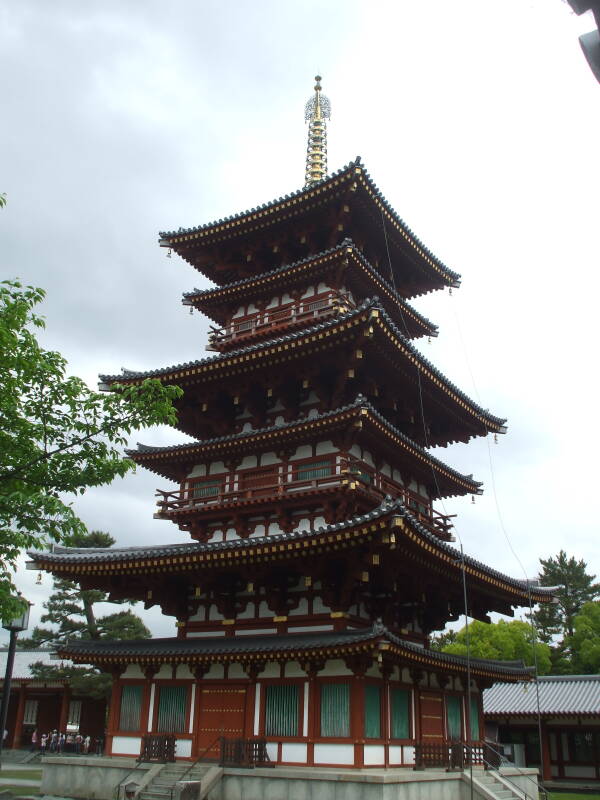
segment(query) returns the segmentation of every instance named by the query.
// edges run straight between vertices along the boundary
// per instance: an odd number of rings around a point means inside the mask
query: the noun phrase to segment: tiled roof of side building
[[[350,239],[346,239],[339,245],[315,255],[276,268],[251,277],[231,282],[216,288],[201,290],[196,288],[192,291],[183,293],[183,302],[189,304],[196,300],[201,301],[228,295],[234,291],[243,291],[255,285],[261,285],[286,274],[295,272],[315,262],[342,255],[350,251],[367,273],[387,291],[392,299],[400,306],[400,312],[411,317],[431,335],[437,336],[438,327],[408,304],[397,292],[395,288],[372,266],[362,253]]]
[[[107,659],[129,661],[137,659],[184,659],[221,657],[231,661],[256,654],[277,654],[286,653],[302,655],[330,650],[338,651],[371,644],[376,648],[379,643],[387,642],[406,658],[432,664],[443,665],[463,671],[467,670],[467,661],[463,657],[425,649],[394,635],[376,622],[371,628],[345,630],[338,632],[310,632],[290,634],[181,639],[177,638],[107,641],[82,641],[70,643],[60,651],[80,661],[86,658],[93,660]],[[524,678],[531,672],[520,662],[505,662],[471,658],[469,667],[473,673],[501,673],[508,677]]]
[[[40,662],[47,666],[52,666],[57,667],[64,666],[68,666],[72,663],[58,657],[53,650],[41,649],[30,650],[28,649],[17,649],[15,653],[12,674],[12,680],[19,680],[24,679],[33,680],[33,674],[30,668],[32,664]],[[0,648],[0,681],[4,680],[6,669],[8,653],[8,648]]]
[[[288,543],[306,539],[314,539],[316,535],[341,532],[385,517],[392,518],[396,516],[404,520],[423,542],[429,551],[439,550],[456,570],[460,570],[463,556],[460,551],[438,537],[418,522],[401,501],[388,498],[371,511],[340,522],[320,527],[316,532],[302,530],[262,537],[256,537],[212,543],[195,543],[123,548],[78,548],[56,547],[50,552],[28,551],[34,565],[43,563],[49,565],[61,563],[90,564],[96,561],[114,563],[123,561],[191,556],[200,553],[214,553],[241,550],[249,556],[253,550],[261,548],[268,544],[271,548],[279,543]],[[465,554],[464,559],[465,567],[516,589],[527,599],[530,587],[532,598],[535,602],[553,597],[552,591],[506,575]]]
[[[374,183],[359,157],[322,181],[306,189],[301,189],[265,204],[215,221],[191,228],[181,228],[176,231],[160,232],[160,243],[166,246],[176,246],[208,232],[228,229],[232,230],[248,219],[256,216],[264,221],[265,217],[275,214],[279,208],[291,205],[299,205],[305,200],[322,195],[329,189],[340,183],[340,179],[355,180],[366,190],[380,210],[400,233],[402,237],[424,261],[430,265],[446,285],[457,286],[460,281],[460,275],[451,270],[424,245],[395,211]]]
[[[538,715],[538,690],[539,692],[539,710],[542,715],[565,716],[600,715],[600,675],[561,675],[559,676],[543,676],[538,679],[537,686],[530,684],[512,684],[498,683],[485,691],[483,696],[484,714],[491,716],[521,716]]]
[[[442,384],[478,417],[482,420],[482,435],[484,431],[484,421],[503,433],[506,420],[495,416],[469,398],[465,393],[449,380],[429,361],[423,356],[395,325],[385,310],[381,308],[378,297],[374,297],[363,302],[359,307],[337,317],[294,333],[277,337],[222,354],[168,367],[146,371],[138,371],[124,370],[121,375],[100,375],[100,380],[105,384],[116,383],[155,377],[166,376],[172,373],[198,368],[210,364],[224,363],[239,356],[264,350],[277,345],[301,339],[334,327],[342,322],[352,320],[365,311],[377,309],[388,327],[399,342],[408,352],[422,372],[429,373],[433,380]]]
[[[425,461],[436,469],[467,485],[468,491],[481,494],[482,482],[474,480],[472,475],[463,475],[428,452],[425,448],[413,441],[389,422],[386,418],[373,407],[364,396],[358,395],[354,402],[333,410],[320,413],[313,417],[296,420],[253,430],[178,445],[154,447],[138,443],[137,450],[126,450],[127,455],[134,459],[138,457],[142,462],[144,455],[165,455],[188,452],[203,448],[240,442],[255,437],[264,437],[304,426],[311,426],[335,418],[349,411],[367,410],[390,434],[400,439],[407,447],[412,449]]]

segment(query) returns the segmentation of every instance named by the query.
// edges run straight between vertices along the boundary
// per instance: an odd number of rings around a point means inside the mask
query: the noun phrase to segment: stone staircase
[[[483,773],[473,774],[475,784],[482,784],[492,797],[496,800],[523,800],[527,797],[530,800],[538,800],[538,795],[532,782],[531,787],[531,791],[526,794],[515,785],[512,785],[507,777],[503,780],[498,774],[490,770]]]
[[[213,765],[200,763],[195,764],[190,768],[190,763],[170,763],[165,765],[149,784],[143,788],[137,797],[137,800],[171,800],[176,796],[175,787],[178,781],[201,781]]]

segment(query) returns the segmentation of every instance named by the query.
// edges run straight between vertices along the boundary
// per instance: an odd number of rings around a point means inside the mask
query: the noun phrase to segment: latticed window
[[[194,499],[197,499],[214,496],[218,495],[221,489],[221,479],[213,479],[210,480],[192,483],[192,495]]]
[[[368,684],[365,687],[365,738],[381,738],[381,690],[379,686]]]
[[[123,731],[138,731],[141,726],[142,685],[125,685],[122,689],[121,696],[119,729]]]
[[[160,688],[159,697],[158,712],[156,728],[158,732],[162,732],[171,733],[184,731],[185,727],[186,713],[187,689],[182,686],[164,686]]]
[[[265,710],[265,736],[297,736],[299,728],[299,685],[268,685],[266,689]]]
[[[315,479],[328,476],[332,474],[332,465],[330,460],[326,460],[304,464],[298,467],[297,474],[297,480],[302,481]]]
[[[78,729],[80,724],[82,705],[82,700],[71,700],[69,704],[67,726],[67,728]]]
[[[34,699],[28,699],[25,703],[25,707],[24,711],[23,722],[24,725],[37,725],[38,707],[38,700]]]
[[[471,740],[479,740],[480,736],[479,715],[479,704],[477,696],[471,696],[470,701],[470,722]]]
[[[410,692],[404,689],[392,688],[390,694],[391,737],[399,739],[408,739],[410,736]]]
[[[449,739],[458,740],[462,739],[461,720],[461,701],[460,697],[454,695],[450,695],[446,697],[447,735]]]
[[[350,687],[348,683],[327,683],[321,685],[320,701],[321,733],[322,737],[350,737]]]

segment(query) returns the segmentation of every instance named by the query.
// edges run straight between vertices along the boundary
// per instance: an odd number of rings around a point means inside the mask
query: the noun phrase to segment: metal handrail
[[[548,792],[540,780],[534,780],[531,776],[524,772],[516,765],[512,764],[512,767],[518,771],[520,775],[536,785],[536,793],[535,799],[523,790],[513,781],[507,775],[502,775],[502,778],[515,787],[517,791],[523,793],[526,800],[539,800],[540,793],[546,800],[550,800]],[[509,763],[502,753],[494,748],[491,744],[485,741],[485,747],[499,757],[501,764],[503,760],[507,765]],[[483,756],[482,760],[486,768],[499,772],[499,767],[490,762]],[[471,745],[464,743],[464,747],[469,750],[473,749]]]
[[[178,779],[176,783],[182,782],[187,774],[191,771],[200,763],[207,752],[218,742],[221,737],[217,736],[200,754],[196,759],[183,773]],[[173,793],[175,788],[175,784],[171,789],[170,798],[173,800]]]

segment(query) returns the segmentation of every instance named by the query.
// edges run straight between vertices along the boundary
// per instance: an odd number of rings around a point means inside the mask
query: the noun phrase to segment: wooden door
[[[423,744],[434,744],[441,743],[445,740],[444,729],[444,722],[443,699],[441,693],[426,691],[420,691],[420,705],[421,736]]]
[[[224,737],[228,739],[240,738],[244,736],[246,693],[246,686],[230,684],[218,686],[206,686],[199,688],[198,697],[196,723],[196,756],[208,760],[219,760],[219,738]]]

